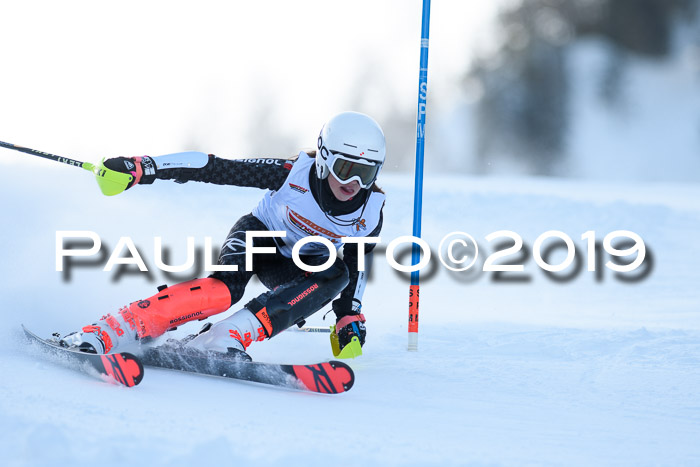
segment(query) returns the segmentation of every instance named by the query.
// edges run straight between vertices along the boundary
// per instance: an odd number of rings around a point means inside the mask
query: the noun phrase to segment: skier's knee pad
[[[202,320],[219,313],[226,311],[231,305],[231,297],[228,287],[221,281],[211,278],[197,279],[161,289],[157,295],[131,303],[128,307],[120,310],[120,314],[131,328],[135,329],[139,338],[150,337],[158,337],[167,331],[187,322],[197,320]]]
[[[67,335],[62,340],[68,345],[87,346],[97,353],[107,353],[123,349],[141,339],[158,337],[168,330],[186,322],[198,319],[204,319],[210,316],[227,310],[230,305],[230,295],[226,286],[221,282],[214,279],[198,279],[162,289],[155,295],[147,299],[134,302],[122,308],[115,315],[107,314],[95,323],[84,327],[78,332]]]
[[[338,259],[333,265],[324,271],[306,274],[298,279],[282,285],[250,301],[246,306],[256,316],[263,326],[268,337],[272,337],[295,324],[300,323],[327,304],[345,288],[350,280],[347,267],[342,260]]]

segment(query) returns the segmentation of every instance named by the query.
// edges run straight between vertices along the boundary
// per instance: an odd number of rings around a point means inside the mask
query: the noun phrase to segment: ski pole
[[[421,236],[422,199],[423,179],[423,165],[424,155],[427,85],[430,11],[430,0],[423,0],[422,7],[421,47],[420,60],[417,118],[416,147],[416,170],[415,175],[414,200],[413,236],[417,238]],[[409,293],[408,351],[417,351],[418,343],[419,293],[419,269],[411,272],[411,281]],[[417,265],[420,261],[420,246],[414,243],[412,249],[412,265]]]
[[[293,332],[317,333],[330,333],[331,331],[330,327],[322,326],[304,326],[302,327],[292,326],[287,329]]]
[[[95,168],[94,164],[83,162],[68,158],[55,155],[32,149],[0,141],[0,146],[10,149],[40,157],[70,165],[79,167],[94,173]]]
[[[51,160],[72,166],[79,167],[92,173],[96,176],[96,180],[103,194],[110,196],[123,192],[131,182],[133,178],[130,174],[126,174],[106,168],[103,163],[104,159],[97,166],[91,163],[83,162],[77,160],[48,153],[0,141],[0,147],[10,149]]]

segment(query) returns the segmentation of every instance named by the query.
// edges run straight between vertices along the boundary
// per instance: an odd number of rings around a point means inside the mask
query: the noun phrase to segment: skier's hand
[[[361,346],[365,344],[366,333],[365,318],[360,312],[361,306],[360,302],[356,300],[350,300],[338,299],[333,302],[332,307],[337,319],[336,324],[336,330],[340,350],[350,343],[354,335],[358,337]]]
[[[147,156],[131,158],[122,157],[110,158],[103,161],[103,165],[108,169],[118,172],[132,175],[133,179],[125,189],[129,189],[136,184],[152,184],[156,177],[156,165],[152,158]]]
[[[336,332],[338,336],[338,340],[340,351],[348,344],[349,344],[354,336],[358,337],[361,346],[364,346],[366,335],[366,329],[364,316],[360,314],[358,315],[348,315],[343,319],[353,319],[353,321],[349,322],[340,328],[341,322],[340,320],[336,325]]]

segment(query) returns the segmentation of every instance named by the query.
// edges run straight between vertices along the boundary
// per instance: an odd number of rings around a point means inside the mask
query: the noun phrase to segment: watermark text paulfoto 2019
[[[529,282],[524,266],[531,260],[551,279],[558,282],[567,282],[578,276],[584,268],[599,280],[603,277],[603,268],[612,271],[617,279],[628,282],[636,282],[647,278],[653,267],[653,255],[641,237],[632,231],[618,230],[604,234],[602,241],[596,238],[596,231],[588,231],[579,236],[584,246],[576,245],[567,233],[552,229],[539,235],[530,247],[517,232],[501,229],[483,237],[490,246],[488,255],[479,253],[485,250],[469,233],[456,231],[445,235],[439,244],[436,256],[425,239],[408,236],[397,237],[384,246],[380,237],[341,237],[342,244],[375,245],[374,253],[383,253],[388,264],[402,276],[414,271],[420,271],[428,278],[435,275],[437,262],[432,260],[435,255],[445,269],[452,274],[493,273],[494,282]],[[71,269],[75,267],[101,267],[104,272],[121,271],[125,268],[137,268],[140,273],[151,274],[143,256],[130,237],[121,237],[109,256],[99,235],[92,231],[56,231],[56,271],[63,272],[65,280],[70,280]],[[239,266],[216,264],[214,258],[216,253],[211,237],[205,237],[203,250],[195,247],[195,237],[186,237],[186,261],[178,265],[166,264],[170,249],[163,245],[162,237],[155,236],[153,240],[153,258],[156,268],[172,279],[172,274],[190,272],[195,269],[197,274],[221,271],[237,271]],[[311,272],[323,271],[331,266],[337,258],[337,245],[324,237],[310,236],[297,241],[292,248],[291,258],[300,269]],[[252,271],[256,256],[276,253],[276,248],[255,246],[254,239],[266,237],[285,238],[285,231],[248,231],[245,237],[245,271]],[[316,252],[321,245],[325,263],[310,265],[303,262],[304,246],[315,242]],[[417,265],[405,260],[414,244],[420,249],[421,256]],[[367,263],[363,248],[359,248],[357,270],[366,271]]]

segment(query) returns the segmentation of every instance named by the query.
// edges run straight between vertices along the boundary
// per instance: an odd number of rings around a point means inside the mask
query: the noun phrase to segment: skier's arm
[[[129,173],[134,176],[134,180],[126,189],[136,184],[151,184],[157,179],[170,179],[180,183],[185,183],[189,181],[197,181],[222,185],[232,185],[276,190],[284,183],[294,160],[274,158],[257,158],[233,160],[220,158],[214,155],[197,152],[184,152],[161,156],[151,157],[126,158],[122,157],[105,160],[104,164],[107,168],[125,173]]]
[[[277,190],[282,186],[294,161],[276,158],[224,159],[211,154],[207,156],[203,153],[178,153],[154,158],[157,167],[156,178],[161,179],[171,179],[179,183],[184,183],[188,181],[196,181],[224,185],[232,185]],[[189,165],[174,166],[178,161],[184,159]],[[197,156],[180,156],[183,154],[194,154]]]
[[[337,299],[333,301],[332,308],[336,315],[336,326],[341,347],[348,343],[352,335],[357,335],[363,346],[366,333],[364,316],[361,312],[363,295],[367,280],[368,271],[358,271],[358,264],[359,248],[363,248],[366,264],[370,261],[375,244],[369,243],[365,245],[353,244],[346,244],[343,248],[343,259],[349,271],[349,283]],[[368,237],[378,237],[381,230],[383,217],[381,214],[377,227],[370,233]],[[358,329],[352,329],[353,325]]]

